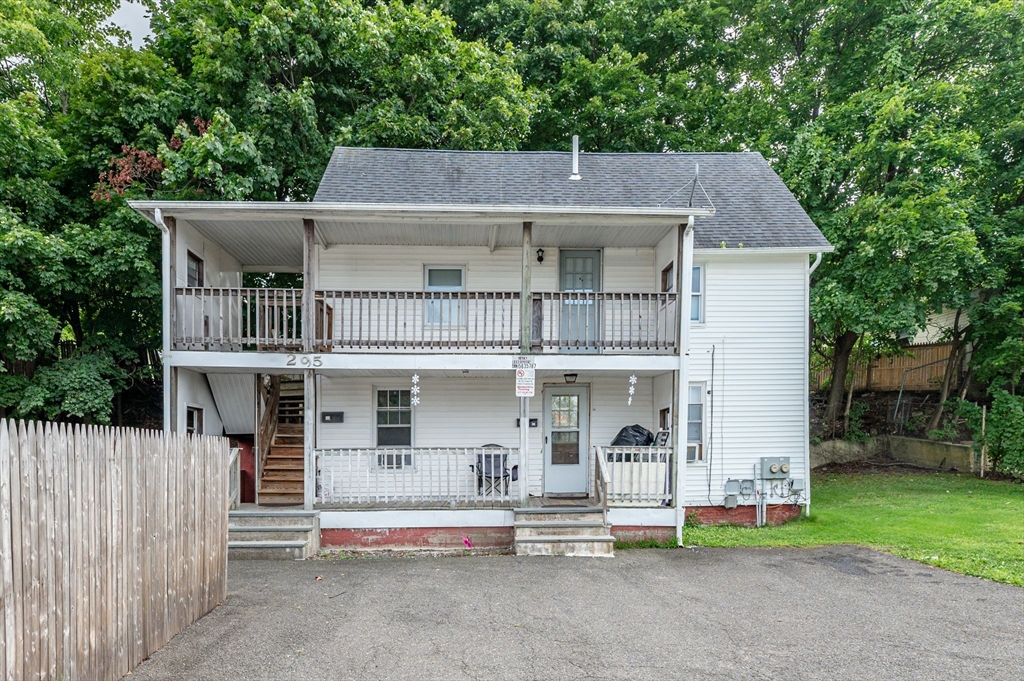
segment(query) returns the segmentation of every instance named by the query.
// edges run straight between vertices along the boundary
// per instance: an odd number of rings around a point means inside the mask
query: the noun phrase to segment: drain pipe
[[[815,260],[811,265],[809,269],[808,274],[812,274],[820,264],[822,260],[822,252],[815,253]]]

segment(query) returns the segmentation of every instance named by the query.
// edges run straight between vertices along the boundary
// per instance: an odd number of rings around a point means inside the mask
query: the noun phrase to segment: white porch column
[[[304,375],[304,416],[303,420],[304,430],[304,508],[310,511],[313,507],[316,481],[316,472],[314,455],[316,424],[315,420],[317,411],[315,400],[316,396],[315,385],[315,376],[313,370],[305,370]]]
[[[685,522],[686,458],[686,431],[688,399],[690,331],[690,302],[692,290],[693,244],[693,228],[694,218],[690,216],[685,225],[681,224],[678,229],[678,240],[677,261],[679,270],[677,280],[677,305],[679,328],[679,367],[677,373],[674,413],[674,450],[676,458],[676,491],[675,496],[677,541],[682,545],[682,529]]]
[[[169,352],[171,351],[175,325],[174,316],[176,301],[175,297],[176,279],[176,220],[170,216],[164,217],[160,209],[154,209],[154,221],[162,231],[162,348],[163,370],[163,431],[174,433],[177,429],[177,368],[168,364]]]
[[[532,341],[532,222],[523,222],[521,291],[520,310],[520,354],[525,355],[530,353]],[[529,397],[521,397],[520,405],[519,488],[521,506],[529,506]]]

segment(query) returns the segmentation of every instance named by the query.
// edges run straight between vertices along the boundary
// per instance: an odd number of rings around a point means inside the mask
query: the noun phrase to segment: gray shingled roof
[[[694,197],[694,206],[715,206],[715,216],[695,218],[695,247],[718,248],[724,240],[731,249],[742,242],[745,247],[790,247],[827,248],[829,244],[760,153],[580,153],[580,181],[570,181],[572,154],[568,152],[493,152],[339,147],[335,149],[314,199],[319,202],[408,204],[597,207],[686,207],[696,164],[700,164],[700,187]]]

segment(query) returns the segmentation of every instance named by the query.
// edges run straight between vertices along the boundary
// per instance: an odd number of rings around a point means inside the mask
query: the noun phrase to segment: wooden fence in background
[[[0,421],[0,669],[0,678],[10,680],[49,679],[104,681],[119,679],[194,621],[214,608],[226,595],[229,448],[227,438],[165,434],[159,431]]]
[[[909,369],[914,369],[907,374],[904,389],[912,391],[939,391],[941,384],[952,345],[948,343],[908,346],[904,349],[910,354],[891,357],[875,358],[869,363],[862,359],[854,374],[854,390],[896,391],[900,389],[904,374]],[[830,368],[812,372],[811,379],[811,389],[820,390],[831,375]],[[851,357],[851,369],[854,362]]]

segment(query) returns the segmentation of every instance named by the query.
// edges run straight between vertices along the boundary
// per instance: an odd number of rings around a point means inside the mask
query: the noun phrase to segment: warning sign
[[[516,368],[516,384],[515,391],[517,397],[533,397],[535,394],[535,369],[531,368]]]

